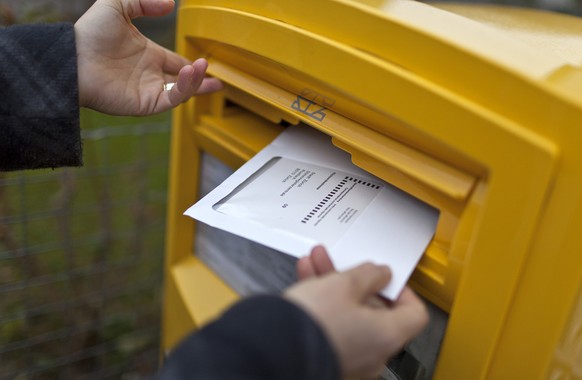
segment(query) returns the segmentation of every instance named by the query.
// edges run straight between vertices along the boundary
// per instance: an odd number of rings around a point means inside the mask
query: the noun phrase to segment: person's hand
[[[315,246],[309,255],[301,258],[297,262],[296,269],[299,281],[323,275],[331,272],[335,272],[335,268],[326,250],[323,246]]]
[[[316,247],[308,258],[298,261],[298,274],[302,281],[286,290],[285,296],[303,308],[318,322],[329,338],[337,353],[344,376],[373,376],[379,373],[388,359],[400,351],[404,345],[419,333],[428,321],[428,314],[425,306],[410,288],[405,288],[398,300],[389,305],[377,302],[370,302],[390,281],[391,273],[388,267],[367,263],[342,273],[335,272],[331,261],[322,247]]]
[[[81,106],[116,115],[148,115],[168,110],[196,95],[211,92],[221,88],[221,82],[214,78],[205,78],[207,63],[203,58],[193,63],[175,53],[156,44],[141,34],[131,23],[131,19],[143,16],[161,16],[170,13],[175,5],[173,0],[98,0],[75,24],[75,30],[78,59],[79,100]],[[167,91],[163,88],[164,84],[177,82],[172,89]]]

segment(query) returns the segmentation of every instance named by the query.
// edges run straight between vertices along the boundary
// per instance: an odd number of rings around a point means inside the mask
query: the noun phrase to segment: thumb
[[[161,16],[166,15],[172,11],[175,5],[175,0],[121,0],[122,6],[125,14],[131,19],[132,19],[144,16]]]
[[[354,295],[358,301],[364,301],[382,290],[383,288],[387,286],[391,278],[391,271],[389,267],[376,265],[369,263],[360,265],[344,273],[344,274],[349,280],[350,287]]]

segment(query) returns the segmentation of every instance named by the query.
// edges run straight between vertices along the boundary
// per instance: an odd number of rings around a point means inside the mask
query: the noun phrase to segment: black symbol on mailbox
[[[316,120],[321,121],[325,118],[326,114],[325,112],[326,108],[321,106],[316,103],[301,96],[297,96],[297,99],[292,103],[291,107],[296,110]]]

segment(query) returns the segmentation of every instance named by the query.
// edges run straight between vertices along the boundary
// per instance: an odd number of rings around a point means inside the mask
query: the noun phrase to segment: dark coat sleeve
[[[186,338],[168,357],[155,380],[178,380],[182,379],[213,380],[221,379],[236,380],[335,380],[340,378],[338,363],[334,351],[319,326],[300,308],[280,297],[272,296],[256,296],[238,303],[229,310],[219,319]]]
[[[45,25],[21,25],[0,29],[0,171],[39,168],[51,168],[65,166],[80,166],[82,162],[82,153],[79,123],[77,64],[74,28],[69,22]]]

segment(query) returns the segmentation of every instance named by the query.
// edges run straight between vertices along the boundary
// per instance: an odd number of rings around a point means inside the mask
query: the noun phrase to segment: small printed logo
[[[326,117],[326,110],[334,104],[335,100],[326,97],[314,91],[305,88],[291,105],[291,108],[300,112],[316,120],[321,121]]]

